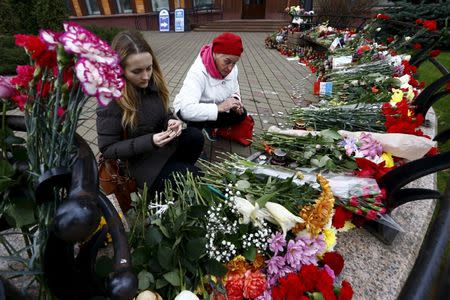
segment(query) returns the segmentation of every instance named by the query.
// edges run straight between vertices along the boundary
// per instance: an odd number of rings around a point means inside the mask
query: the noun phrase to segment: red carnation
[[[440,55],[441,51],[437,49],[433,49],[435,50],[430,51],[430,57],[436,57]]]
[[[412,46],[412,48],[417,49],[421,49],[422,47],[423,46],[419,43],[414,43]]]
[[[272,286],[272,291],[271,295],[273,300],[283,300],[285,299],[286,291],[286,287],[282,286],[283,285],[278,285],[273,287]]]
[[[332,222],[333,226],[337,229],[344,227],[346,221],[350,220],[352,217],[352,213],[348,210],[346,209],[341,206],[337,206],[333,218]]]
[[[319,273],[320,275],[319,279],[317,283],[317,289],[323,296],[325,300],[336,300],[336,297],[334,293],[333,285],[333,281],[332,277],[328,274],[326,270],[322,269]]]
[[[437,29],[437,24],[435,20],[426,20],[424,21],[423,22],[423,27],[429,29],[427,30],[433,31]]]
[[[336,276],[340,276],[338,275],[342,272],[344,265],[344,260],[341,254],[335,251],[331,252],[328,252],[324,254],[323,259],[323,263],[329,266],[334,272]]]
[[[433,156],[438,154],[439,152],[437,147],[433,147],[427,152],[426,156]]]
[[[424,23],[424,20],[420,19],[417,19],[416,22],[417,25],[420,25]]]
[[[33,66],[27,65],[21,66],[23,65],[18,65],[16,68],[17,76],[16,76],[11,79],[11,83],[27,90],[29,86],[29,82],[33,79],[33,77],[35,71],[35,67]]]
[[[243,298],[244,278],[244,274],[238,274],[234,275],[231,275],[227,276],[227,280],[225,286],[229,300],[242,300]]]
[[[383,14],[377,14],[376,17],[377,19],[382,20],[389,20],[390,18],[390,16]]]
[[[18,106],[21,111],[24,111],[25,105],[28,97],[26,96],[28,95],[17,95],[12,97],[13,102]]]
[[[353,290],[351,285],[350,284],[350,283],[345,280],[343,280],[342,283],[342,287],[339,293],[338,300],[351,300],[353,295]]]
[[[388,37],[387,40],[388,45],[389,44],[393,42],[394,40],[394,38],[392,37]]]
[[[262,294],[266,288],[266,279],[264,274],[259,271],[254,272],[248,271],[245,274],[244,284],[243,289],[243,297],[252,299],[256,298]]]
[[[300,270],[299,275],[300,280],[303,284],[306,291],[310,291],[314,289],[319,278],[319,271],[317,267],[318,266],[310,265],[303,265]]]

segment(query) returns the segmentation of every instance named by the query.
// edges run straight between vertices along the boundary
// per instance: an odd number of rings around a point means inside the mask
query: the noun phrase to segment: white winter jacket
[[[221,80],[211,77],[207,72],[200,55],[199,55],[189,70],[187,74],[180,92],[176,96],[173,104],[176,115],[179,111],[183,120],[199,122],[202,121],[213,121],[217,120],[218,114],[218,104],[230,97],[234,97],[241,100],[238,79],[238,69],[236,65],[227,76]]]

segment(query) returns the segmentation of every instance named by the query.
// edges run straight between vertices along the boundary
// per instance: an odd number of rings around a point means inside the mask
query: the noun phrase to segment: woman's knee
[[[200,129],[193,127],[188,127],[182,131],[186,132],[184,134],[184,138],[183,138],[185,146],[193,147],[198,146],[199,148],[203,148],[204,140],[203,135]]]

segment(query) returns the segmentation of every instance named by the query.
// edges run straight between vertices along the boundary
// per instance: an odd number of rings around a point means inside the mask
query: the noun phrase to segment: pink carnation
[[[39,35],[40,39],[46,43],[48,51],[49,50],[54,50],[56,49],[59,42],[59,38],[61,35],[61,33],[54,32],[50,30],[40,30]]]
[[[243,296],[246,298],[250,299],[254,299],[261,295],[262,295],[266,288],[267,284],[266,278],[265,275],[258,270],[259,271],[254,272],[248,271],[245,273],[244,285],[243,290]]]
[[[69,53],[72,53],[96,62],[118,65],[119,59],[115,51],[105,42],[89,31],[75,23],[71,22],[64,22],[64,29],[65,31],[60,38],[65,50]]]
[[[12,83],[11,84],[11,79],[10,77],[6,77],[0,76],[0,98],[9,98],[15,95],[16,91]]]
[[[124,80],[119,76],[123,73],[121,67],[118,65],[111,66],[107,64],[97,62],[93,62],[82,57],[75,65],[76,74],[82,85],[83,90],[87,96],[95,96],[102,105],[108,105],[110,101],[119,99],[121,96],[121,91],[124,86]]]

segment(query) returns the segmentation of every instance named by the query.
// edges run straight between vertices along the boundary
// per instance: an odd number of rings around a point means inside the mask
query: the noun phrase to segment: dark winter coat
[[[135,177],[139,187],[143,187],[145,181],[150,188],[163,167],[176,149],[177,140],[175,139],[163,147],[159,147],[153,144],[153,135],[167,129],[167,123],[170,117],[166,111],[154,85],[150,85],[147,89],[140,91],[140,102],[137,116],[138,120],[136,128],[132,131],[129,127],[127,131],[128,138],[123,141],[123,136],[124,130],[121,123],[123,109],[113,100],[108,106],[98,107],[97,112],[97,122],[98,146],[100,151],[106,159],[112,158],[115,159],[128,160],[128,166],[131,176]]]

